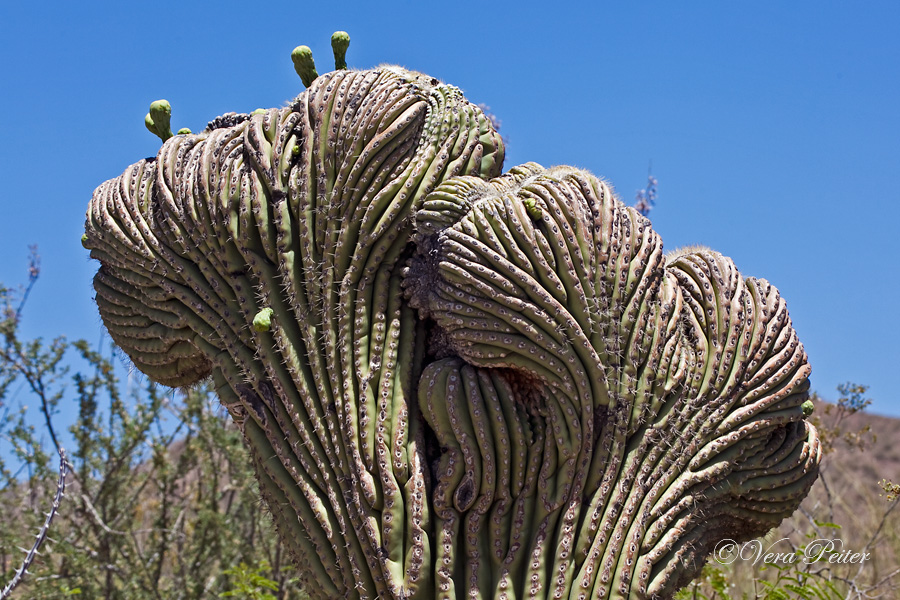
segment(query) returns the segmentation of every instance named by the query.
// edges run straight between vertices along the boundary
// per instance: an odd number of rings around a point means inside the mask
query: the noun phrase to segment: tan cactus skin
[[[142,371],[158,382],[181,387],[212,375],[220,397],[244,432],[267,504],[313,598],[665,598],[691,580],[718,540],[760,535],[792,513],[815,479],[820,452],[815,430],[802,418],[810,368],[778,291],[763,280],[742,277],[728,258],[703,249],[665,261],[661,241],[645,219],[616,200],[607,185],[584,171],[526,164],[501,175],[503,144],[485,116],[453,87],[394,66],[368,71],[337,71],[320,77],[287,108],[220,118],[205,131],[166,140],[156,158],[139,162],[95,191],[88,213],[84,243],[101,263],[94,282],[101,315],[112,336]]]

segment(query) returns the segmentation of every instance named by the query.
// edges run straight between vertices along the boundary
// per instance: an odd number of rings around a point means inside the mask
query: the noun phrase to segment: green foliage
[[[728,592],[729,586],[727,575],[724,569],[711,563],[704,566],[699,577],[690,585],[676,593],[675,599],[680,600],[712,600],[714,597],[722,600],[731,600],[731,596]]]
[[[822,561],[827,562],[828,556],[834,552],[826,549],[816,561],[810,562],[804,560],[811,554],[815,556],[816,552],[809,552],[809,545],[818,537],[814,532],[806,533],[807,542],[796,548],[793,555],[793,560],[789,562],[773,562],[762,567],[763,570],[772,569],[775,575],[774,580],[760,579],[756,580],[756,597],[762,600],[789,600],[793,598],[828,600],[838,600],[844,598],[844,594],[832,580],[830,571],[819,568]],[[839,526],[832,524],[821,524],[838,530]]]
[[[232,578],[231,588],[219,595],[222,597],[232,597],[250,600],[277,600],[275,596],[268,591],[279,591],[279,584],[268,577],[271,572],[271,566],[264,560],[260,565],[254,568],[243,562],[224,571],[224,574]]]

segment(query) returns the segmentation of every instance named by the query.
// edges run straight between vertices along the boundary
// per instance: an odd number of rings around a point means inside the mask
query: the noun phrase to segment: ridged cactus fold
[[[527,163],[502,174],[503,144],[488,118],[456,88],[396,66],[363,71],[341,69],[312,79],[303,52],[306,90],[286,108],[224,115],[203,131],[167,138],[155,158],[140,161],[96,189],[90,204],[83,243],[101,263],[94,282],[100,315],[116,342],[153,381],[181,387],[212,376],[219,396],[243,432],[267,504],[313,598],[667,598],[696,575],[715,544],[723,538],[746,539],[765,533],[797,508],[816,476],[821,447],[808,417],[809,366],[780,294],[768,281],[742,276],[728,258],[703,248],[667,256],[649,221],[617,200],[607,183],[582,170]]]

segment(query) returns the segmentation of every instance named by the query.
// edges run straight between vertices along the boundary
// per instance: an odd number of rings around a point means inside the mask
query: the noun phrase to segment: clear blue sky
[[[813,366],[813,389],[834,400],[836,384],[850,380],[870,385],[874,412],[899,416],[900,322],[897,318],[900,222],[900,63],[900,4],[896,2],[514,2],[210,2],[7,2],[0,4],[2,70],[0,187],[0,280],[9,286],[25,281],[28,244],[39,244],[44,269],[25,316],[24,335],[100,339],[100,327],[90,282],[96,268],[80,245],[85,209],[93,188],[140,158],[155,154],[160,142],[144,129],[143,118],[150,101],[166,97],[173,105],[173,128],[199,129],[220,113],[281,105],[303,89],[288,56],[294,45],[311,45],[323,72],[330,63],[329,35],[340,28],[351,33],[350,66],[364,68],[386,62],[404,65],[461,87],[472,101],[490,105],[509,141],[506,168],[527,161],[576,165],[608,179],[627,202],[646,181],[648,163],[659,180],[659,201],[650,218],[669,248],[700,242],[731,256],[744,274],[765,277],[781,289]]]

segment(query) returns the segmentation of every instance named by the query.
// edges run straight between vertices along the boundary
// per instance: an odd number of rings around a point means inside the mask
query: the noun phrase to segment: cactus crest
[[[250,449],[261,490],[312,598],[669,598],[696,575],[719,539],[748,539],[766,532],[795,510],[816,477],[821,445],[809,417],[809,366],[779,291],[765,280],[742,276],[730,259],[700,246],[669,256],[647,220],[618,201],[606,182],[575,168],[522,164],[502,174],[503,141],[483,112],[454,87],[399,67],[315,74],[310,49],[299,47],[294,62],[308,89],[286,108],[221,117],[199,134],[168,139],[154,159],[141,160],[96,189],[89,205],[84,242],[100,265],[94,283],[99,311],[114,340],[151,379],[170,385],[188,385],[210,375]]]

